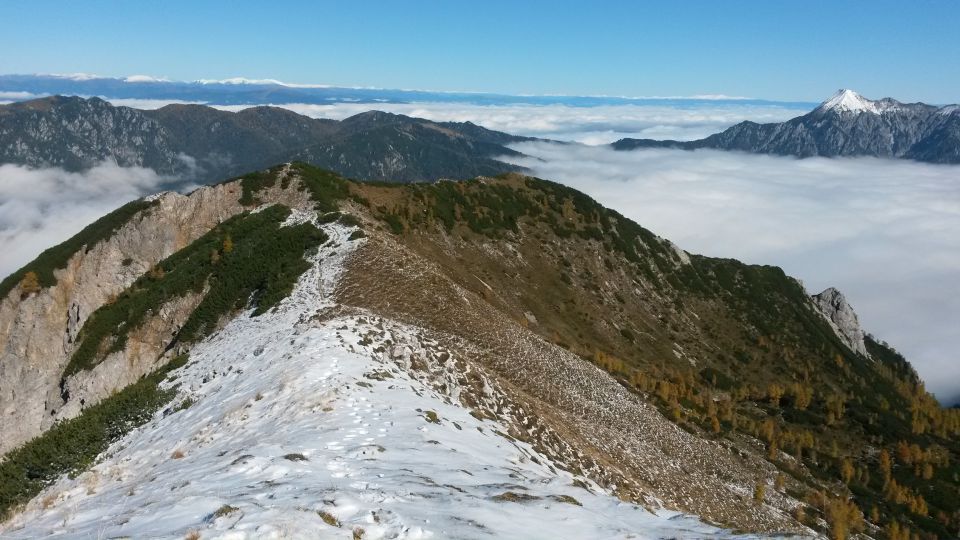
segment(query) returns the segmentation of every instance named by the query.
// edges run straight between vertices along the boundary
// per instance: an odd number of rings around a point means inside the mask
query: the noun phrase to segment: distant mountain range
[[[735,125],[724,131],[699,140],[685,141],[638,139],[625,138],[612,143],[613,149],[626,150],[641,148],[677,148],[691,150],[705,148],[802,157],[872,156],[890,158],[901,158],[934,163],[960,163],[960,107],[953,105],[938,107],[920,103],[906,104],[890,98],[870,100],[850,90],[841,90],[809,113],[782,123],[759,124],[747,121]]]
[[[631,105],[678,105],[687,106],[710,105],[772,105],[794,108],[812,105],[804,102],[788,102],[718,95],[626,97],[622,96],[518,95],[472,92],[455,92],[377,88],[342,87],[323,85],[287,83],[271,79],[250,79],[240,77],[218,80],[175,81],[140,75],[125,77],[106,77],[80,73],[76,74],[0,74],[0,99],[20,100],[53,95],[99,96],[112,100],[171,100],[220,105],[299,104],[331,105],[338,103],[405,103],[420,102],[443,103],[467,103],[475,105],[562,105],[580,107]]]
[[[362,113],[340,121],[307,117],[282,108],[261,106],[230,112],[202,105],[170,105],[151,111],[113,105],[99,98],[54,96],[0,106],[0,162],[40,167],[55,166],[78,171],[105,160],[115,160],[120,166],[144,166],[163,174],[201,182],[209,182],[286,161],[302,161],[334,170],[346,176],[369,180],[420,181],[447,178],[459,179],[518,170],[516,166],[495,160],[494,156],[519,155],[504,145],[530,139],[489,130],[471,123],[436,122],[377,111]]]

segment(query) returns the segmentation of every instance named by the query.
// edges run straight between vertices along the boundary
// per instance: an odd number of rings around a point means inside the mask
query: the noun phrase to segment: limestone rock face
[[[855,352],[864,356],[869,356],[864,341],[864,334],[855,312],[841,292],[831,287],[816,295],[811,296],[815,305],[823,315],[830,323],[837,335]]]
[[[124,350],[111,354],[92,370],[80,372],[62,380],[62,375],[73,353],[78,335],[90,315],[123,291],[162,260],[185,247],[225,220],[247,209],[240,204],[241,186],[238,181],[201,188],[188,195],[167,192],[151,196],[155,204],[136,215],[106,240],[80,250],[70,258],[65,268],[56,271],[57,283],[23,299],[16,288],[6,298],[0,299],[0,455],[41,434],[58,420],[70,418],[161,365],[177,351],[165,351],[177,329],[183,324],[202,299],[202,294],[184,296],[161,306],[132,333]],[[293,178],[289,190],[277,185],[261,192],[265,199],[294,208],[305,209],[314,206],[306,192],[299,189],[299,179]],[[281,174],[292,174],[288,167]]]
[[[41,433],[59,419],[73,417],[85,406],[92,405],[115,389],[122,388],[153,368],[169,339],[170,325],[182,322],[186,305],[168,306],[144,324],[125,351],[113,355],[92,371],[69,378],[61,389],[61,376],[71,356],[78,333],[90,314],[128,287],[158,262],[190,243],[222,221],[243,210],[239,203],[240,185],[233,183],[204,188],[187,196],[170,192],[157,195],[155,205],[135,216],[109,239],[80,250],[71,257],[64,269],[56,271],[58,284],[22,299],[16,289],[0,302],[0,455]]]

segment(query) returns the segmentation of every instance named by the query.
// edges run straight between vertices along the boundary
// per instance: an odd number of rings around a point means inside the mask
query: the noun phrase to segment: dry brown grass
[[[57,494],[50,494],[46,496],[41,500],[41,508],[48,509],[52,507],[55,503],[57,499]]]
[[[317,513],[325,523],[331,526],[336,527],[341,527],[341,523],[336,517],[329,513],[320,509]]]
[[[182,450],[178,449],[171,454],[171,458],[174,459],[181,459],[185,457],[185,453]]]
[[[740,460],[724,448],[679,429],[639,396],[569,351],[589,345],[592,351],[609,342],[638,352],[622,356],[636,359],[673,357],[672,349],[660,349],[659,345],[673,343],[674,331],[657,317],[670,311],[669,300],[646,294],[628,297],[626,306],[606,291],[619,290],[625,296],[639,285],[628,275],[609,270],[588,243],[574,238],[558,246],[546,244],[530,233],[517,241],[492,243],[483,238],[462,238],[439,230],[399,236],[373,229],[368,241],[350,258],[337,295],[345,310],[355,306],[392,319],[426,328],[474,369],[479,367],[506,393],[504,407],[523,409],[513,414],[530,418],[536,427],[512,425],[510,435],[527,442],[576,473],[583,473],[601,485],[619,485],[618,496],[642,504],[651,493],[676,508],[748,530],[797,530],[794,522],[752,505],[751,501],[730,496],[725,483],[732,480],[748,491],[767,473],[768,463],[755,459]],[[556,273],[559,254],[574,264],[587,265],[599,290],[563,286],[542,276]],[[498,414],[500,407],[486,408],[474,382],[463,376],[460,400],[479,415]],[[525,328],[516,322],[528,311],[538,323]],[[737,473],[739,481],[715,476],[718,467]],[[625,339],[617,326],[634,328],[635,342]],[[552,334],[566,340],[567,351],[550,343]],[[409,359],[415,370],[425,366],[422,359]],[[579,278],[588,269],[582,268],[573,273]],[[626,318],[635,322],[633,326],[622,324]],[[647,338],[654,343],[637,344]]]

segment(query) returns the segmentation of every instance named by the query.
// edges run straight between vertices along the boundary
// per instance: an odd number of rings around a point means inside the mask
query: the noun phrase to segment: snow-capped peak
[[[835,93],[832,97],[822,103],[818,109],[824,111],[829,110],[858,113],[867,112],[875,114],[879,114],[881,110],[877,103],[865,98],[853,90],[845,89],[841,89]]]

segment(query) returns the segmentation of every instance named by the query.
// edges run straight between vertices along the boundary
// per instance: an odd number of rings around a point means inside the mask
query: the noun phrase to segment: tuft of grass
[[[185,453],[182,450],[178,449],[171,453],[171,459],[181,459],[185,457]]]
[[[522,503],[540,499],[540,497],[524,493],[520,493],[509,491],[503,493],[493,497],[494,500],[502,502],[509,502]]]
[[[290,453],[283,456],[287,460],[296,462],[297,461],[308,461],[307,457],[300,453]]]
[[[563,494],[565,495],[559,495],[551,496],[550,498],[558,502],[579,506],[583,506],[578,500],[571,496]]]
[[[230,514],[239,510],[237,507],[232,506],[228,504],[224,504],[212,514],[213,519],[215,519],[226,516]]]
[[[341,523],[336,517],[329,513],[320,509],[317,513],[325,523],[331,526],[336,527],[341,527]]]
[[[195,401],[192,397],[188,396],[182,401],[180,403],[177,407],[177,411],[181,411],[187,409],[193,405]]]

